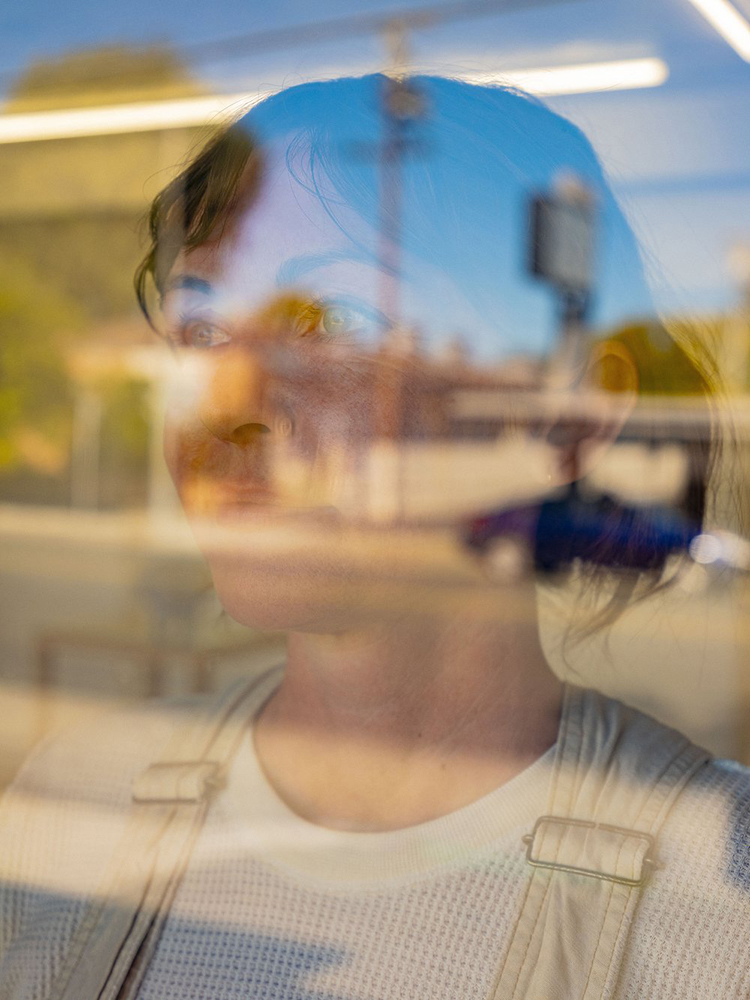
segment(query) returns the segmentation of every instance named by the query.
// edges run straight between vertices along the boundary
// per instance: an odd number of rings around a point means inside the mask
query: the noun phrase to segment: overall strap
[[[223,786],[228,765],[246,728],[252,704],[260,704],[279,682],[279,667],[251,680],[243,679],[205,702],[199,714],[179,723],[160,760],[134,779],[132,791],[133,804],[122,839],[114,852],[101,890],[93,899],[77,931],[60,972],[48,997],[52,1000],[124,1000],[135,995],[205,819],[213,795]]]
[[[613,995],[629,929],[651,865],[656,862],[656,838],[672,804],[692,775],[710,758],[707,752],[691,744],[684,736],[625,706],[598,693],[567,686],[550,787],[548,813],[540,818],[525,839],[528,875],[522,909],[496,985],[494,1000],[605,1000]]]

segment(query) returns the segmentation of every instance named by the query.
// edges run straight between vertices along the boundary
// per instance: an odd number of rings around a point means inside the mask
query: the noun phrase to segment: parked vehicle
[[[463,537],[465,544],[484,557],[498,575],[510,575],[521,569],[524,561],[543,572],[554,572],[568,567],[576,560],[614,568],[640,570],[659,569],[671,554],[689,553],[695,540],[704,537],[700,525],[688,519],[678,511],[665,507],[638,507],[622,505],[608,496],[589,499],[572,490],[562,498],[547,500],[538,505],[506,509],[478,516],[468,523]]]

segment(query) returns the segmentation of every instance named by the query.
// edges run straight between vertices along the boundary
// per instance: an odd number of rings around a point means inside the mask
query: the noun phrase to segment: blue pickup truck
[[[590,500],[572,491],[561,499],[550,499],[533,506],[512,508],[480,515],[468,522],[463,535],[464,543],[475,552],[499,563],[505,562],[510,566],[508,547],[515,544],[518,550],[523,550],[536,569],[550,573],[567,568],[576,560],[619,569],[659,570],[670,555],[689,551],[702,530],[700,525],[688,519],[678,511],[664,507],[633,507],[623,505],[606,496]]]

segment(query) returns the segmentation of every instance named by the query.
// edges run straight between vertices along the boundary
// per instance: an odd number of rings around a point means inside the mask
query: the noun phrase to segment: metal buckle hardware
[[[538,818],[531,833],[522,838],[523,843],[527,845],[526,854],[526,862],[534,867],[557,870],[575,874],[579,874],[619,884],[635,887],[643,885],[651,868],[656,864],[650,855],[655,843],[654,838],[645,832],[612,825],[549,815],[545,815]],[[637,838],[647,845],[646,855],[641,862],[641,875],[637,878],[629,878],[608,873],[599,870],[553,861],[547,861],[532,856],[534,841],[541,826],[546,823],[582,828]]]
[[[132,788],[132,802],[142,804],[168,804],[194,803],[202,801],[222,787],[224,778],[224,769],[219,761],[163,761],[149,767],[134,780]]]

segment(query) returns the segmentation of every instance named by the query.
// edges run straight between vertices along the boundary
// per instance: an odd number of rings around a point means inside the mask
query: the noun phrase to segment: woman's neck
[[[321,825],[358,829],[392,829],[432,819],[470,803],[505,782],[540,756],[555,741],[561,701],[561,684],[548,667],[539,642],[533,595],[523,615],[512,624],[474,621],[467,618],[403,620],[384,626],[331,636],[294,634],[289,641],[289,658],[283,683],[263,712],[255,728],[256,749],[270,782],[295,811]]]

